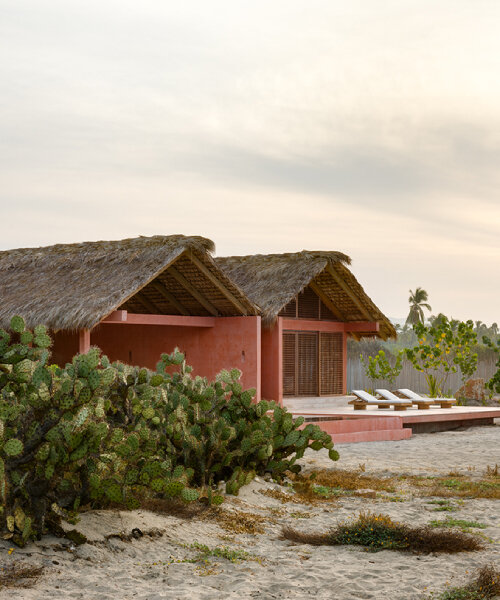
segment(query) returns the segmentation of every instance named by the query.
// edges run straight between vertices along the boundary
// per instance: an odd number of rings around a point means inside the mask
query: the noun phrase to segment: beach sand
[[[452,513],[433,511],[438,506],[404,488],[396,495],[382,494],[375,498],[348,496],[314,505],[287,503],[260,493],[267,490],[288,490],[259,478],[241,490],[237,498],[229,497],[221,508],[235,514],[234,523],[240,520],[237,510],[264,517],[264,533],[251,534],[228,531],[215,521],[197,517],[188,520],[144,511],[91,511],[83,514],[76,528],[87,536],[89,543],[76,547],[67,541],[50,537],[8,554],[9,542],[1,541],[0,548],[3,566],[14,559],[46,568],[33,588],[0,590],[0,598],[25,600],[56,599],[120,600],[199,599],[340,599],[416,599],[427,593],[443,591],[447,585],[458,585],[477,568],[488,563],[500,567],[500,501],[488,499],[451,499],[457,510]],[[415,435],[411,440],[336,445],[341,457],[336,464],[328,460],[326,453],[309,451],[301,462],[309,469],[335,468],[364,469],[365,474],[389,476],[405,474],[433,476],[459,472],[479,479],[488,466],[500,465],[500,424],[460,431]],[[326,531],[340,521],[357,516],[360,510],[370,510],[411,525],[419,525],[448,517],[478,521],[488,526],[480,532],[488,538],[483,551],[450,555],[418,555],[396,551],[367,552],[359,547],[317,547],[293,544],[278,538],[283,525],[291,525],[305,531]],[[189,562],[201,555],[195,544],[247,552],[250,556],[237,562],[215,557]],[[136,527],[146,535],[125,542],[116,537],[106,538],[110,534],[130,534]]]

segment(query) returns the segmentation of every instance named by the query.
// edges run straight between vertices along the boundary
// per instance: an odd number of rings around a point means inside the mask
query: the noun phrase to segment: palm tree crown
[[[425,308],[430,311],[432,310],[430,305],[426,302],[428,299],[428,293],[422,287],[417,287],[415,291],[409,290],[410,294],[409,300],[410,306],[410,310],[406,320],[406,324],[414,325],[418,323],[424,323],[425,318],[423,308]]]

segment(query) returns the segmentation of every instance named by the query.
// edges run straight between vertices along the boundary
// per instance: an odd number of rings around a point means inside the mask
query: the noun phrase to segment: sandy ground
[[[54,599],[122,600],[197,599],[340,599],[417,599],[432,591],[440,592],[450,585],[462,584],[467,573],[486,563],[500,564],[500,500],[468,499],[455,502],[458,511],[452,513],[434,512],[436,505],[429,504],[429,499],[403,493],[399,501],[388,501],[387,496],[371,499],[347,496],[337,501],[314,506],[282,502],[262,494],[261,490],[278,489],[276,484],[258,479],[242,490],[238,498],[229,498],[222,507],[227,511],[244,511],[265,517],[265,534],[230,534],[216,523],[196,518],[188,520],[141,511],[126,512],[100,511],[84,513],[77,527],[90,542],[76,548],[70,543],[52,537],[8,555],[8,542],[0,542],[1,565],[16,559],[45,567],[45,572],[33,588],[0,591],[0,598],[25,600]],[[500,464],[500,427],[499,423],[493,427],[474,428],[470,430],[416,435],[411,440],[337,445],[342,459],[332,464],[323,453],[310,452],[302,461],[309,468],[364,468],[367,474],[404,474],[433,475],[459,471],[475,477],[483,475],[487,465]],[[390,551],[371,553],[357,547],[315,547],[293,544],[278,539],[282,526],[288,524],[307,531],[325,531],[340,521],[367,509],[389,515],[396,520],[415,525],[447,517],[479,521],[488,526],[481,532],[489,538],[483,551],[450,555],[419,555]],[[195,559],[200,552],[191,546],[196,543],[248,552],[251,556],[238,562],[210,556],[207,561],[187,562]],[[159,535],[126,541],[104,536],[115,533],[130,533],[135,527]]]

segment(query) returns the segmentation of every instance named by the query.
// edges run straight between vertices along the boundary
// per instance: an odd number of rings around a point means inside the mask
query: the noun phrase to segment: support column
[[[343,372],[342,391],[343,395],[347,394],[347,340],[348,336],[345,331],[343,334],[343,347],[342,351],[343,367],[342,374]]]
[[[85,328],[86,329],[80,329],[79,332],[79,354],[83,354],[87,353],[90,348],[90,330]]]

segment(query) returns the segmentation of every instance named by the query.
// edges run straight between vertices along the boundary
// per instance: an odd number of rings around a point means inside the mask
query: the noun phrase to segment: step
[[[312,424],[319,426],[322,430],[331,435],[334,443],[370,442],[371,441],[393,441],[407,439],[412,436],[412,432],[411,428],[403,428],[403,421],[401,417],[386,417],[376,418],[350,419],[316,421]],[[307,423],[301,426],[302,429],[308,424]]]
[[[403,428],[403,421],[401,417],[397,416],[386,416],[382,417],[363,418],[347,419],[341,419],[333,420],[329,419],[314,421],[313,424],[318,424],[323,429],[329,433],[348,433],[362,431],[391,430],[389,429],[399,430]]]
[[[334,406],[340,406],[347,405],[348,401],[354,398],[356,396],[348,395],[340,395],[342,396],[328,397],[317,397],[297,398],[283,399],[283,406],[290,411],[299,410],[307,410],[311,408],[321,408],[325,407],[330,408]]]
[[[411,438],[412,432],[410,428],[404,428],[400,430],[395,429],[371,431],[365,431],[334,434],[336,433],[331,434],[334,444],[363,442],[386,441],[397,441]]]

